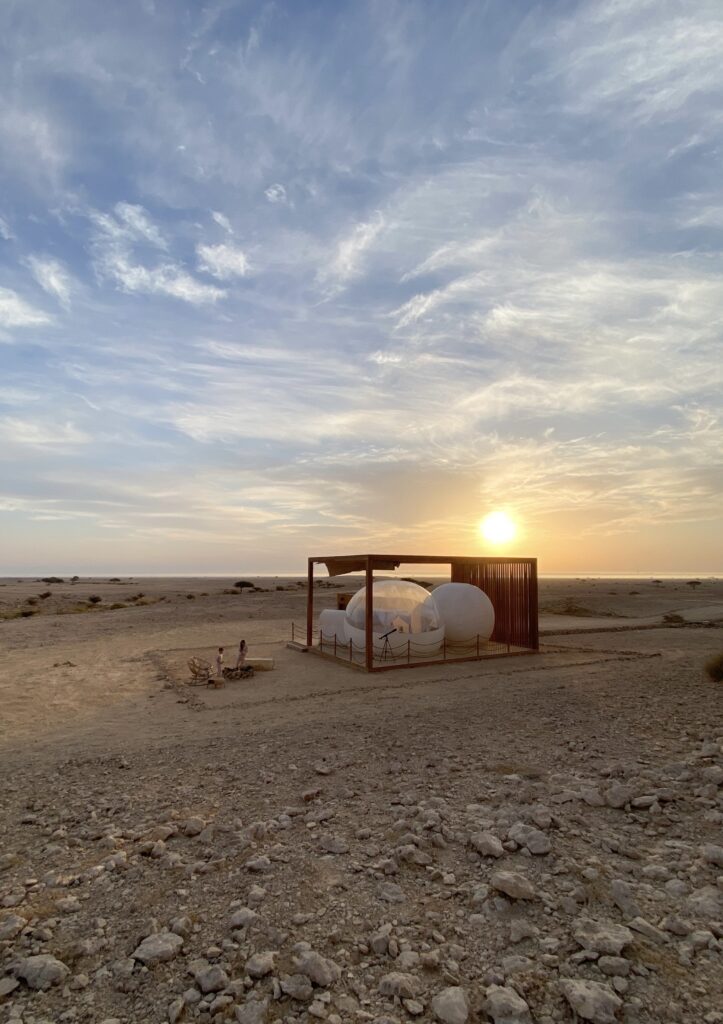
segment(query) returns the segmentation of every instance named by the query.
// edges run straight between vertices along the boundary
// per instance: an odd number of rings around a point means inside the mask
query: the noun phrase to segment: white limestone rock
[[[472,846],[477,852],[483,856],[498,858],[504,855],[504,848],[500,839],[492,833],[486,831],[475,833],[470,836],[470,842]]]
[[[492,985],[486,989],[486,997],[485,1008],[487,1013],[495,1024],[531,1024],[531,1018],[528,1004],[515,990],[510,987],[498,985]]]
[[[602,954],[619,956],[625,947],[633,942],[634,937],[629,928],[617,924],[597,922],[590,919],[582,918],[576,923],[573,933],[575,939],[582,948]]]
[[[469,1003],[465,990],[459,986],[449,986],[434,996],[431,1003],[432,1010],[436,1018],[443,1024],[466,1024],[470,1011]]]
[[[43,954],[27,957],[20,961],[14,971],[16,977],[24,981],[29,988],[38,991],[45,991],[64,982],[70,973],[69,969],[63,962],[52,956]]]
[[[549,853],[551,849],[551,843],[547,835],[539,829],[521,822],[516,822],[508,831],[508,837],[520,846],[526,848],[534,855],[545,855]]]
[[[341,968],[331,960],[312,950],[303,952],[295,961],[296,972],[307,977],[316,985],[320,987],[329,987],[341,978]]]
[[[535,898],[536,892],[533,883],[523,875],[517,872],[504,870],[500,870],[493,873],[490,879],[490,884],[493,889],[506,895],[512,899],[531,900]]]
[[[183,945],[183,938],[169,931],[162,931],[145,938],[131,955],[133,959],[137,960],[148,966],[173,959],[180,951]]]
[[[565,979],[560,982],[561,990],[572,1009],[582,1020],[589,1021],[593,1024],[616,1024],[615,1014],[622,1007],[622,1002],[614,992],[606,985],[596,982],[578,979]]]

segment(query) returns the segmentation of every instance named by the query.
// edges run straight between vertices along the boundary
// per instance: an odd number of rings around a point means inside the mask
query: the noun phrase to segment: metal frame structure
[[[525,653],[539,650],[537,558],[369,554],[319,557],[308,558],[308,574],[306,644],[310,650],[313,644],[314,594],[314,565],[325,564],[330,577],[352,572],[364,572],[366,591],[365,620],[365,654],[364,667],[367,672],[381,671],[409,666],[410,663],[374,665],[373,608],[373,584],[375,571],[393,571],[402,564],[451,566],[451,581],[468,583],[480,587],[490,599],[495,611],[495,627],[490,640],[496,644],[506,644],[508,653]],[[478,660],[485,655],[479,653],[479,642],[476,655],[448,660]],[[439,661],[417,662],[412,665],[435,664]]]

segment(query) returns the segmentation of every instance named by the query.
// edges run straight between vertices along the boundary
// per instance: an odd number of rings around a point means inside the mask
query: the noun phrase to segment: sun
[[[517,529],[515,523],[506,512],[497,511],[489,514],[480,522],[479,528],[484,539],[492,545],[499,546],[509,543],[515,536]]]

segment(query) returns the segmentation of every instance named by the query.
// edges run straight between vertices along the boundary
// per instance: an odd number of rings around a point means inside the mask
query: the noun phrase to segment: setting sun
[[[510,542],[514,537],[516,533],[516,526],[508,514],[502,511],[498,511],[489,514],[481,521],[479,529],[485,540],[494,545],[502,545]]]

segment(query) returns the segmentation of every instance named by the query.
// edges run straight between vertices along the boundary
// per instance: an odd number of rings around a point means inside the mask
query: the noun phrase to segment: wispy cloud
[[[14,291],[7,288],[0,288],[0,328],[10,328],[35,326],[49,324],[52,318],[47,313],[32,306]]]
[[[357,223],[349,232],[338,241],[329,264],[322,272],[322,279],[328,279],[334,284],[340,286],[360,272],[362,261],[365,253],[372,245],[384,227],[385,222],[382,214],[378,212],[371,220]]]
[[[136,245],[145,241],[155,250],[168,250],[167,241],[142,207],[126,203],[118,203],[115,207],[115,215],[93,211],[90,215],[96,229],[92,243],[97,273],[103,278],[115,280],[125,292],[165,295],[193,304],[201,305],[216,302],[226,296],[223,290],[198,280],[176,262],[166,259],[149,266],[142,262],[134,254]]]
[[[227,244],[210,245],[202,244],[198,246],[197,251],[199,262],[199,269],[221,280],[227,280],[237,277],[243,277],[248,273],[249,265],[246,255],[240,248]]]
[[[34,256],[28,258],[28,264],[34,276],[41,288],[56,299],[66,310],[70,306],[72,290],[71,278],[64,266],[58,260]]]
[[[211,214],[213,220],[229,234],[233,234],[233,229],[227,216],[221,212],[217,211],[212,211]]]

